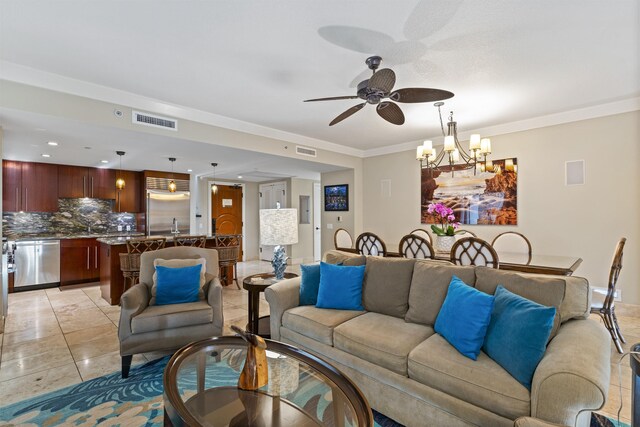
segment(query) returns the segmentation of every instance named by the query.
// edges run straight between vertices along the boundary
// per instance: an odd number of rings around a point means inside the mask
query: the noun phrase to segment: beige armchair
[[[222,334],[223,320],[222,287],[219,280],[218,254],[216,250],[191,247],[170,247],[141,254],[140,265],[140,282],[124,293],[121,298],[121,312],[118,332],[122,362],[122,377],[127,379],[133,355],[144,352],[174,350],[194,341]],[[190,259],[199,257],[206,259],[206,283],[204,287],[205,300],[191,303],[164,305],[149,305],[153,280],[155,259]]]

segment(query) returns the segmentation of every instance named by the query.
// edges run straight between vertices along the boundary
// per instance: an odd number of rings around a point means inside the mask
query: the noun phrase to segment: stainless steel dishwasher
[[[15,266],[15,275],[14,288],[17,290],[22,287],[41,286],[52,284],[59,284],[60,280],[60,240],[34,240],[32,241],[20,241],[16,242]]]

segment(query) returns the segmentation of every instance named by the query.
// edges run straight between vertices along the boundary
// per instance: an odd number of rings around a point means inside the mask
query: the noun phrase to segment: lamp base
[[[274,269],[274,273],[276,280],[284,280],[284,274],[287,264],[288,257],[286,255],[284,246],[276,246],[274,250],[273,258],[271,263]]]

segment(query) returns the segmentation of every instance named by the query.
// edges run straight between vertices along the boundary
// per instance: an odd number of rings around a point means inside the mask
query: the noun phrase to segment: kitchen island
[[[126,237],[108,237],[96,239],[100,246],[99,255],[100,253],[100,285],[102,298],[112,305],[118,305],[122,294],[125,290],[125,280],[120,265],[120,254],[127,253],[127,241],[133,238],[128,236]],[[214,249],[217,248],[218,242],[221,240],[234,238],[241,242],[242,235],[230,235],[226,236],[218,235],[217,238],[213,236],[207,236],[206,247]],[[233,267],[225,266],[225,271],[221,271],[221,280],[225,286],[231,281],[227,278],[233,278]],[[166,247],[174,246],[173,236],[151,236],[154,237],[166,237]]]

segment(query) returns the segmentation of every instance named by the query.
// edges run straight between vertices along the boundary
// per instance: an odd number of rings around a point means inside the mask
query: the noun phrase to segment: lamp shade
[[[289,245],[298,243],[297,209],[262,209],[259,211],[260,223],[260,243],[263,245]]]

